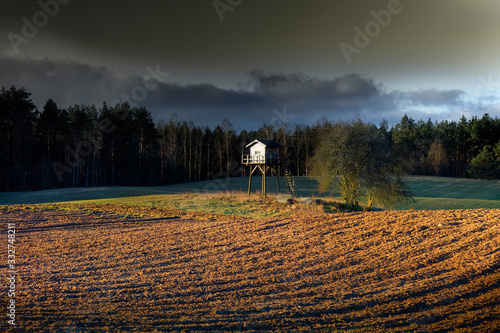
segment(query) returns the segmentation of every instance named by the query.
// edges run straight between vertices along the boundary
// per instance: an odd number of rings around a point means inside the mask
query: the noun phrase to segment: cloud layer
[[[149,67],[142,75],[67,61],[2,58],[0,62],[0,86],[9,87],[13,85],[26,88],[31,93],[34,102],[40,110],[48,98],[53,98],[63,108],[79,103],[100,105],[105,101],[110,104],[126,101],[146,106],[152,113],[155,120],[167,120],[176,112],[180,120],[192,121],[201,126],[214,126],[226,118],[233,122],[236,129],[256,129],[264,123],[281,122],[312,124],[323,117],[333,120],[359,118],[378,124],[383,118],[394,124],[406,113],[416,119],[426,119],[431,117],[435,120],[447,119],[456,120],[463,114],[468,117],[489,112],[493,117],[500,114],[498,105],[491,101],[487,104],[466,102],[466,92],[455,89],[446,90],[430,89],[414,91],[388,91],[372,78],[358,74],[351,74],[329,79],[320,79],[300,73],[270,73],[259,70],[253,70],[246,73],[246,81],[240,83],[240,89],[225,89],[206,83],[184,85],[175,83],[173,78],[162,72],[159,65]]]

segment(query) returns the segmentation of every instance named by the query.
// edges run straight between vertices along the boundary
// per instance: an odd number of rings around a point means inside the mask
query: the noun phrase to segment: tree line
[[[200,181],[225,177],[245,176],[248,171],[241,166],[241,154],[245,153],[245,145],[256,139],[274,140],[282,146],[280,153],[286,169],[295,175],[309,176],[313,167],[315,154],[324,140],[326,129],[335,127],[336,123],[323,119],[312,125],[294,125],[283,122],[264,124],[257,130],[236,132],[229,120],[225,119],[214,128],[180,120],[175,114],[167,121],[154,122],[150,112],[144,107],[133,107],[127,103],[110,106],[105,103],[101,106],[79,104],[62,109],[50,98],[41,111],[36,108],[25,89],[13,87],[0,90],[0,191],[16,191],[46,189],[64,187],[127,186],[148,186]],[[409,175],[435,175],[457,177],[500,178],[500,121],[486,114],[481,118],[474,117],[468,121],[464,116],[457,122],[416,121],[405,115],[399,123],[389,128],[387,122],[370,126],[387,139],[387,146],[396,166]]]

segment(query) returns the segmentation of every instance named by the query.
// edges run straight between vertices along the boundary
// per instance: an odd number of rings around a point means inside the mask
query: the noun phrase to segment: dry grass
[[[223,192],[191,193],[178,194],[174,200],[170,197],[165,201],[161,201],[161,206],[176,209],[181,209],[191,211],[241,216],[253,218],[279,217],[286,216],[312,216],[324,213],[323,205],[284,204],[276,202],[277,194],[270,194],[264,199],[259,192],[254,192],[249,195],[243,191],[225,191]]]
[[[304,215],[263,219],[254,219],[153,208],[109,205],[67,206],[58,207],[13,206],[0,208],[2,221],[15,221],[17,225],[18,273],[18,332],[90,332],[94,331],[175,332],[297,331],[320,332],[350,331],[369,332],[496,332],[500,327],[500,251],[500,210],[418,211]],[[5,318],[0,324],[0,330],[10,331]]]

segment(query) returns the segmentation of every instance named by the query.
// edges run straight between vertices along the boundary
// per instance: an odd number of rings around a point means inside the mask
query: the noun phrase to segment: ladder
[[[289,190],[292,196],[295,198],[297,197],[296,192],[296,187],[295,182],[293,178],[288,171],[285,171],[284,176],[285,176],[285,180]]]

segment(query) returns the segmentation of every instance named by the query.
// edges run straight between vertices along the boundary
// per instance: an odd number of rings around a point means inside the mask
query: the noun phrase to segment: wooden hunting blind
[[[242,154],[242,165],[250,167],[248,193],[250,196],[251,190],[252,175],[256,170],[260,170],[262,177],[262,193],[265,198],[266,194],[266,174],[268,170],[275,171],[277,182],[277,190],[280,194],[279,175],[280,162],[279,153],[280,145],[274,141],[270,140],[254,140],[245,147],[249,148],[250,154]]]

